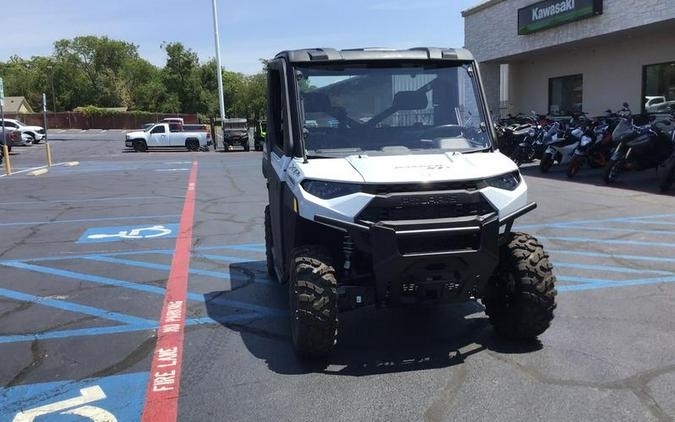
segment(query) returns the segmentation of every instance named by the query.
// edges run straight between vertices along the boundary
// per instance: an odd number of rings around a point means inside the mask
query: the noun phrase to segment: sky
[[[406,48],[419,46],[462,47],[464,42],[464,27],[461,12],[481,0],[363,0],[217,0],[223,65],[228,70],[250,74],[261,70],[259,58],[271,58],[278,52],[287,49],[321,47],[337,48],[376,47]],[[82,35],[103,35],[137,44],[142,57],[159,66],[165,64],[165,55],[161,47],[162,42],[178,41],[197,52],[203,62],[215,56],[211,0],[2,0],[10,2],[3,10],[11,14],[13,24],[5,25],[0,43],[0,62],[15,54],[27,58],[36,55],[51,55],[55,40]]]

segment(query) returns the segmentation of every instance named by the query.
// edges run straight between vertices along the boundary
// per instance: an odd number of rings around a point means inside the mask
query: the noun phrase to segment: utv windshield
[[[340,156],[357,154],[380,155],[452,152],[470,152],[488,149],[491,145],[474,72],[471,64],[435,64],[423,63],[398,66],[365,65],[329,65],[295,68],[302,107],[305,149],[309,157]]]

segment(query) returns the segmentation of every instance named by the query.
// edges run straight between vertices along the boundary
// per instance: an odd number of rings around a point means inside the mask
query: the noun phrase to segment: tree
[[[107,37],[81,36],[70,40],[64,39],[54,42],[54,56],[56,61],[65,63],[68,67],[79,75],[84,75],[84,78],[78,78],[82,85],[78,87],[81,91],[83,97],[89,100],[91,104],[110,107],[124,105],[124,97],[119,88],[124,85],[121,77],[125,65],[131,60],[138,59],[138,47],[134,44],[116,40],[112,40]]]
[[[219,114],[217,66],[213,58],[201,64],[197,53],[178,42],[163,43],[162,47],[167,55],[166,64],[162,69],[141,58],[138,53],[138,46],[127,42],[94,36],[82,36],[55,41],[53,57],[36,56],[29,59],[13,56],[5,63],[0,62],[0,77],[4,78],[7,95],[24,96],[35,109],[41,108],[42,93],[48,93],[48,108],[55,102],[58,110],[69,110],[83,106],[111,107],[126,106],[131,110],[179,113],[198,113],[214,117]],[[249,76],[222,69],[226,115],[230,117],[244,117],[257,120],[264,117],[266,110],[266,75],[265,71]],[[56,99],[51,98],[53,86]]]

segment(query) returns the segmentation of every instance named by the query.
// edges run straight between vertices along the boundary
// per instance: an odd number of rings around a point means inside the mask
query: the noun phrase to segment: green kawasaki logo
[[[553,5],[543,8],[533,7],[532,12],[532,22],[536,21],[560,14],[565,12],[573,10],[575,7],[575,0],[565,0]]]
[[[544,0],[518,10],[518,34],[525,35],[577,20],[602,14],[603,7],[602,0]]]

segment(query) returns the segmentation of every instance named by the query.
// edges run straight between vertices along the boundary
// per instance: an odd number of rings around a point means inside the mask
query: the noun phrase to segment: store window
[[[571,112],[580,112],[583,108],[583,74],[553,78],[549,79],[549,114],[554,116],[567,115]]]
[[[643,111],[650,113],[671,112],[675,111],[675,62],[645,66],[643,69]]]

